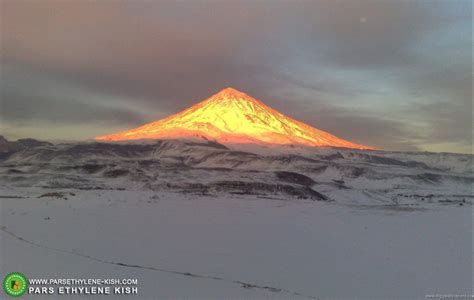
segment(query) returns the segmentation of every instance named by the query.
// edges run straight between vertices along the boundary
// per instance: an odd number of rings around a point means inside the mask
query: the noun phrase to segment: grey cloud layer
[[[472,143],[472,71],[471,2],[467,1],[429,3],[424,1],[401,2],[359,0],[354,1],[276,2],[178,2],[2,2],[2,67],[2,94],[0,115],[5,122],[34,126],[40,120],[54,119],[58,123],[88,122],[97,124],[96,134],[105,134],[127,125],[134,126],[159,118],[184,108],[228,85],[243,90],[293,117],[348,139],[385,148],[410,150],[417,149],[440,151],[466,151]],[[40,83],[48,87],[37,94],[37,87]],[[445,148],[436,148],[435,144],[446,144]]]

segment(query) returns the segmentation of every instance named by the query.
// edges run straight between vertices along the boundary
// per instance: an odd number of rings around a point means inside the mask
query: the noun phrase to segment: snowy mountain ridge
[[[3,151],[0,157],[0,181],[11,186],[31,186],[55,188],[169,190],[187,193],[211,194],[256,195],[288,200],[293,198],[333,201],[342,203],[391,204],[407,203],[414,204],[424,200],[445,203],[471,203],[474,178],[472,170],[472,155],[425,153],[411,153],[346,149],[313,148],[309,147],[278,149],[264,147],[252,152],[248,147],[246,152],[213,142],[200,142],[185,140],[159,140],[146,143],[106,143],[40,144],[14,150]]]

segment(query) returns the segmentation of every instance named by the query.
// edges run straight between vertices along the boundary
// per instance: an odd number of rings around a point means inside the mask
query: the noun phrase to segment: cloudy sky
[[[178,2],[144,1],[20,1],[0,0],[1,22],[1,64],[0,133],[10,139],[29,137],[52,140],[89,138],[135,127],[179,111],[229,86],[245,92],[288,115],[348,140],[385,149],[441,151],[470,153],[472,149],[472,1],[392,1],[386,0],[322,1],[186,1]]]

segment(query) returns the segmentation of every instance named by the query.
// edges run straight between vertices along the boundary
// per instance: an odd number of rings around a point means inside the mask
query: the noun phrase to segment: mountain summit
[[[97,136],[96,140],[120,141],[124,140],[193,138],[197,137],[224,143],[288,144],[294,144],[311,146],[340,147],[362,149],[373,149],[373,148],[347,141],[293,119],[269,107],[260,101],[244,93],[229,87],[224,89],[207,99],[194,105],[187,109],[160,120],[146,124],[137,128],[104,136]]]

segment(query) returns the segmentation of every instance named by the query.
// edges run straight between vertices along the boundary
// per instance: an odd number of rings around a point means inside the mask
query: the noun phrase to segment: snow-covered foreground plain
[[[139,296],[144,298],[249,299],[272,298],[304,298],[313,297],[325,299],[358,298],[423,298],[431,294],[472,294],[472,209],[465,206],[444,205],[406,209],[383,206],[352,206],[306,200],[289,201],[242,196],[199,196],[168,192],[138,191],[87,191],[63,189],[64,198],[38,197],[54,190],[35,188],[12,188],[4,187],[0,190],[1,200],[1,252],[0,268],[2,272],[19,271],[31,278],[138,278]]]
[[[338,149],[285,147],[277,148],[243,146],[231,148],[214,142],[169,140],[138,143],[90,143],[54,144],[28,140],[9,142],[0,138],[0,270],[2,274],[14,271],[22,272],[30,278],[138,278],[139,297],[146,299],[166,298],[207,299],[317,298],[326,299],[401,299],[408,298],[425,299],[426,295],[469,295],[473,293],[472,208],[474,178],[471,155],[440,153],[411,153]]]

